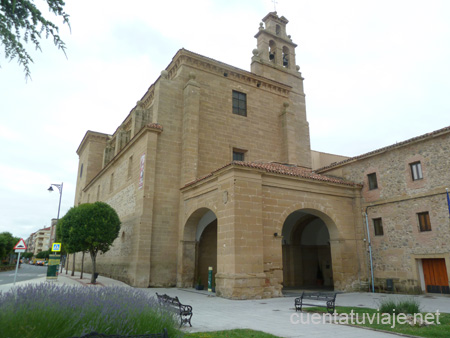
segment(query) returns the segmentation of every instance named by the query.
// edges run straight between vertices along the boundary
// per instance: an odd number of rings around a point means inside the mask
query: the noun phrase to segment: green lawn
[[[393,328],[392,319],[389,324],[381,324],[376,323],[377,314],[380,314],[380,322],[383,322],[383,315],[374,309],[349,307],[336,307],[336,312],[339,314],[350,314],[353,309],[353,314],[359,314],[358,320],[359,324],[356,324],[356,319],[353,321],[355,325],[374,329],[387,331],[417,336],[419,337],[442,338],[446,338],[450,337],[450,314],[446,313],[441,313],[439,316],[439,324],[421,327],[417,326],[411,326],[408,324],[396,324]],[[323,308],[317,307],[311,307],[302,309],[306,312],[324,313],[327,311]],[[368,323],[367,316],[373,317],[375,315],[375,319],[372,324]],[[362,323],[362,314],[367,314],[366,317],[365,323]],[[348,322],[350,325],[350,320]]]

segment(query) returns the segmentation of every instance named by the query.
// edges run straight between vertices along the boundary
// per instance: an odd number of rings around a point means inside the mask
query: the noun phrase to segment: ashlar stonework
[[[78,148],[79,164],[75,205],[99,200],[107,202],[117,210],[122,222],[120,234],[109,252],[97,258],[98,272],[138,287],[159,286],[193,287],[199,283],[206,284],[208,268],[212,266],[216,295],[233,299],[280,297],[285,289],[368,290],[371,273],[364,211],[372,217],[383,217],[385,234],[383,238],[372,235],[374,253],[372,258],[376,282],[379,287],[389,278],[395,278],[395,285],[402,290],[420,290],[424,288],[418,263],[424,257],[444,258],[448,268],[448,225],[444,216],[445,204],[441,204],[442,186],[433,175],[449,176],[440,169],[444,161],[433,150],[437,141],[448,145],[447,131],[432,140],[425,138],[383,152],[352,159],[336,155],[311,152],[302,76],[295,60],[297,46],[285,30],[289,20],[272,12],[265,17],[256,34],[257,46],[253,51],[250,72],[186,50],[181,49],[112,135],[88,131]],[[430,210],[433,232],[422,234],[410,225],[417,211]],[[406,174],[410,160],[423,162],[423,182],[401,182],[399,177]],[[380,179],[379,191],[368,191],[365,175],[375,171]],[[91,263],[87,259],[84,266],[89,269]]]

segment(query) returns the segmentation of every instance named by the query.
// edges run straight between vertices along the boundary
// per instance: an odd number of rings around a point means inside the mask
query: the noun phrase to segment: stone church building
[[[206,285],[208,267],[212,266],[217,295],[233,299],[281,297],[283,288],[322,288],[340,290],[368,290],[373,270],[376,289],[383,289],[392,282],[396,291],[421,292],[430,283],[441,291],[448,287],[450,227],[446,205],[444,179],[449,182],[448,162],[441,153],[450,151],[450,128],[352,159],[311,151],[302,76],[296,63],[296,45],[286,31],[287,19],[273,12],[264,17],[256,34],[257,48],[253,50],[249,72],[181,48],[113,135],[88,131],[78,148],[79,162],[75,204],[103,201],[115,208],[122,221],[120,234],[110,251],[98,257],[98,272],[139,287],[158,286],[192,287],[200,281]],[[402,182],[398,175],[406,175],[411,163],[421,166],[421,179]],[[435,266],[447,280],[426,281],[426,273]],[[431,224],[431,231],[422,234],[411,224],[422,219]],[[434,163],[441,155],[441,164]]]

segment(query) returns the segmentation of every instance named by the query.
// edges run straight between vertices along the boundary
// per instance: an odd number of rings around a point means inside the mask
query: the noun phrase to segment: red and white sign
[[[27,247],[24,240],[21,238],[18,243],[17,243],[13,249],[16,251],[14,252],[25,252],[27,248]]]

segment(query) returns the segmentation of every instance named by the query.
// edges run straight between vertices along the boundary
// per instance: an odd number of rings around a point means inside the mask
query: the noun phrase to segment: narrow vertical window
[[[368,178],[369,190],[373,190],[378,188],[377,179],[376,173],[372,173],[367,175]]]
[[[275,56],[276,46],[274,41],[272,39],[269,43],[269,61],[271,61],[275,62]]]
[[[429,212],[422,212],[417,214],[418,216],[419,224],[419,228],[421,232],[427,231],[431,231],[431,225],[430,221]]]
[[[377,219],[373,219],[374,230],[375,236],[383,236],[384,234],[382,220],[382,218],[375,218]]]
[[[132,168],[133,156],[130,156],[128,163],[128,178],[131,178],[132,174]]]
[[[283,67],[288,68],[289,68],[289,49],[287,47],[283,47],[282,60],[283,58]]]
[[[83,169],[84,165],[82,162],[80,169],[80,178],[82,178],[83,173]]]
[[[98,185],[97,190],[97,201],[101,200],[100,199],[100,185]]]
[[[414,181],[423,179],[423,175],[422,171],[421,164],[420,162],[415,162],[410,164],[412,179]]]
[[[114,182],[114,173],[111,174],[110,185],[110,193],[113,192]]]
[[[233,114],[235,114],[243,116],[247,116],[246,105],[246,95],[247,94],[236,91],[233,90],[232,96],[233,106]]]

